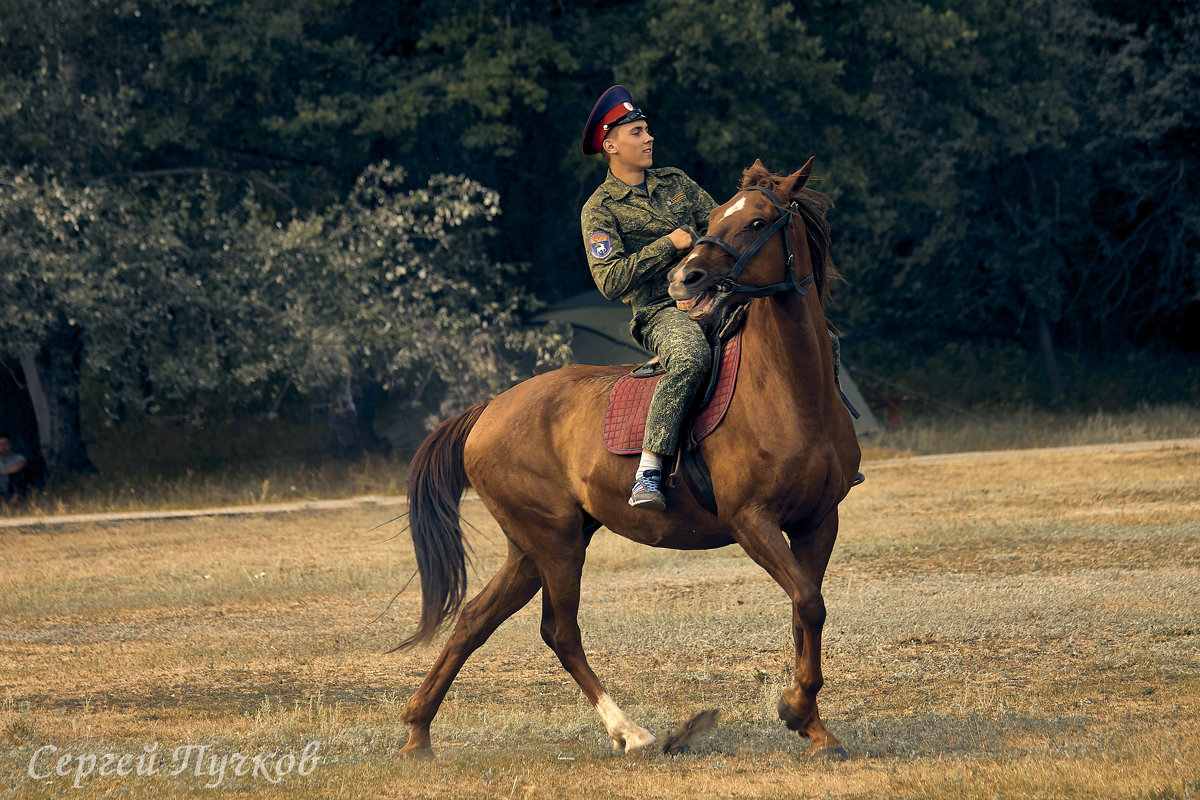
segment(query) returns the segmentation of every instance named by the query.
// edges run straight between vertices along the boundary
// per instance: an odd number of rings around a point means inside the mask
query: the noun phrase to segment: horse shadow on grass
[[[1104,746],[1091,734],[1096,720],[1086,716],[1048,717],[1008,714],[998,716],[975,713],[956,715],[928,713],[903,717],[864,717],[830,720],[831,729],[839,736],[850,760],[877,759],[961,758],[996,757],[1014,758],[1029,755],[1079,757],[1100,750]],[[698,756],[723,755],[760,755],[789,751],[800,757],[809,744],[775,722],[722,719],[716,729],[689,747],[686,754]]]

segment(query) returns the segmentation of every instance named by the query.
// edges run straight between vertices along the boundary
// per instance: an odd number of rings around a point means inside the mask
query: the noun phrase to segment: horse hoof
[[[398,756],[401,759],[414,760],[433,760],[435,756],[432,746],[415,746],[410,744],[405,746],[399,751]]]
[[[644,756],[658,750],[657,738],[647,730],[634,727],[636,729],[611,739],[613,750],[618,753],[622,752],[628,757],[635,757]]]
[[[635,743],[627,742],[624,748],[625,756],[633,758],[646,757],[653,754],[656,754],[659,750],[656,739],[652,738],[644,742]]]
[[[810,760],[828,762],[841,762],[849,759],[849,754],[841,744],[819,746],[814,745],[808,749],[807,755]]]
[[[719,710],[711,709],[698,713],[686,722],[676,731],[667,736],[663,746],[663,752],[667,755],[677,755],[688,751],[690,742],[710,730],[715,726],[720,714]]]

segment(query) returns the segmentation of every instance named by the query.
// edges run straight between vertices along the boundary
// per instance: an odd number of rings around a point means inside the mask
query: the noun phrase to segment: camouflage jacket
[[[709,214],[716,205],[710,195],[680,170],[673,167],[646,170],[646,191],[627,185],[610,173],[584,205],[581,215],[581,227],[590,271],[597,286],[607,299],[623,301],[633,310],[631,333],[640,342],[642,328],[656,312],[673,304],[668,295],[668,273],[682,256],[667,237],[676,228],[689,226],[700,234],[706,232]]]

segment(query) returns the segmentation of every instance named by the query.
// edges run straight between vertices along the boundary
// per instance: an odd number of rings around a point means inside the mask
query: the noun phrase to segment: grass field
[[[437,652],[384,653],[414,627],[418,597],[414,587],[392,599],[414,570],[411,546],[389,507],[364,506],[331,512],[16,528],[0,533],[0,786],[11,797],[149,797],[652,798],[1199,798],[1200,779],[1200,445],[1141,451],[1042,451],[953,460],[891,459],[866,463],[867,480],[843,503],[842,529],[825,584],[827,609],[822,716],[851,752],[845,763],[811,763],[773,711],[793,661],[788,606],[780,590],[735,547],[704,553],[655,551],[600,533],[585,569],[581,622],[592,664],[618,703],[641,725],[662,732],[703,707],[722,710],[721,724],[686,755],[632,760],[612,753],[599,720],[538,636],[537,601],[507,623],[467,665],[434,723],[436,762],[399,762],[393,757],[407,735],[398,715]],[[477,502],[463,505],[475,527],[476,585],[489,576],[502,555],[502,535]]]
[[[315,458],[316,452],[292,452],[297,440],[313,442],[313,431],[281,427],[261,431],[257,422],[234,429],[155,427],[146,425],[120,437],[111,431],[93,446],[92,455],[100,471],[51,485],[14,509],[0,503],[0,517],[202,508],[218,505],[266,504],[365,495],[403,495],[411,450],[400,450],[389,456],[367,456],[347,460]],[[933,415],[906,417],[901,429],[874,434],[862,442],[867,458],[968,451],[1031,448],[1200,437],[1200,406],[1178,404],[1146,406],[1119,412],[1055,412],[1025,408],[1013,411],[951,413],[941,408]]]

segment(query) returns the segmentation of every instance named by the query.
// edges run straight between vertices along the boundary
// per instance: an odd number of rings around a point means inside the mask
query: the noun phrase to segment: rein
[[[803,287],[815,281],[813,272],[801,280],[796,277],[793,269],[794,257],[786,230],[797,211],[796,201],[785,207],[769,189],[757,186],[746,189],[762,192],[780,212],[780,217],[761,234],[744,252],[740,252],[731,245],[718,237],[708,235],[696,237],[693,244],[710,244],[721,248],[734,257],[736,262],[732,271],[715,282],[722,291],[756,297],[766,296],[785,291],[794,290],[804,297],[808,293]],[[755,286],[736,282],[748,262],[775,233],[782,231],[786,262],[785,281],[765,286]]]

